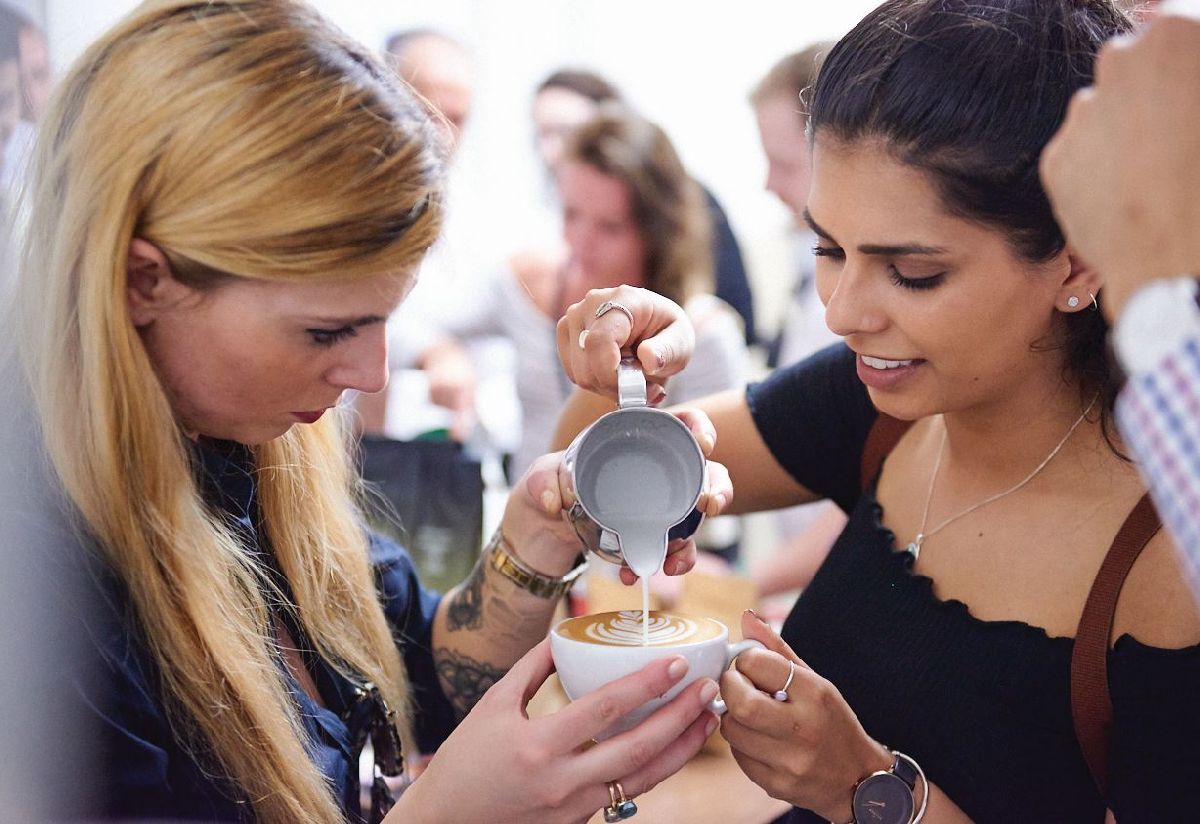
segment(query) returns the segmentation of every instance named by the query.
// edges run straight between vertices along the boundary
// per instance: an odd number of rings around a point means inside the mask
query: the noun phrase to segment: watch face
[[[853,802],[853,808],[855,824],[909,824],[914,810],[914,802],[911,788],[900,778],[890,773],[878,773],[863,780],[856,790]]]

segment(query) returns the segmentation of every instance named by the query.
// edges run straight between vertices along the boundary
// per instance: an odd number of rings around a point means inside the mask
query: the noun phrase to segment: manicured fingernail
[[[688,670],[688,663],[683,657],[677,656],[670,664],[667,671],[668,676],[673,680],[677,680],[683,676]]]
[[[577,340],[578,346],[581,350],[586,348],[586,341],[589,334],[589,330],[585,329],[579,333]]]
[[[718,694],[718,686],[715,682],[710,680],[701,688],[700,695],[701,700],[706,703],[712,700]]]
[[[555,514],[559,508],[557,498],[551,490],[545,490],[542,494],[540,500],[545,511],[549,514]]]
[[[658,369],[661,370],[666,364],[666,359],[664,353],[658,349],[654,349],[653,352],[654,358]]]
[[[768,623],[756,612],[752,609],[748,609],[745,611],[756,619],[756,620],[765,625]]]
[[[705,738],[711,736],[719,725],[719,719],[714,715],[710,715],[705,727]]]

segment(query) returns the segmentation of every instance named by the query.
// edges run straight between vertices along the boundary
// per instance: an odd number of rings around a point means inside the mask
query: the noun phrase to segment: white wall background
[[[528,113],[532,88],[551,70],[566,65],[590,67],[613,79],[633,104],[667,130],[692,173],[710,187],[724,204],[750,263],[762,325],[771,325],[790,276],[783,236],[788,222],[784,210],[760,188],[765,170],[746,93],[776,59],[817,39],[836,38],[850,28],[877,1],[756,0],[740,3],[700,3],[676,0],[319,0],[314,4],[342,28],[371,47],[379,48],[390,31],[413,26],[431,26],[459,38],[475,52],[478,70],[477,103],[458,158],[460,182],[470,194],[472,211],[487,216],[488,243],[521,246],[522,218],[544,190],[532,152],[532,133]],[[93,39],[137,4],[128,0],[43,0],[53,59],[60,69]]]

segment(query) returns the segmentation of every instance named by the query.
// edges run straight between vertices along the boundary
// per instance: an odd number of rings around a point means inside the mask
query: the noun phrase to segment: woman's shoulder
[[[857,422],[856,428],[865,429],[873,423],[877,415],[866,388],[857,378],[854,352],[841,342],[837,342],[796,363],[777,369],[761,382],[751,386],[749,393],[752,411],[758,406],[768,406],[792,411],[799,405],[816,408],[836,415],[839,419]]]
[[[774,458],[804,487],[832,499],[847,512],[861,492],[861,461],[868,434],[878,415],[863,384],[857,378],[853,352],[840,341],[795,364],[776,370],[764,380],[749,386],[746,393],[746,403],[759,434]]]
[[[1200,606],[1184,556],[1166,529],[1161,529],[1148,543],[1133,565],[1122,589],[1114,618],[1115,635],[1130,636],[1146,647],[1164,650],[1194,650],[1196,664],[1200,666]],[[1200,677],[1200,668],[1195,673]]]
[[[507,264],[512,276],[512,282],[527,296],[538,309],[548,316],[556,316],[560,275],[567,256],[565,248],[560,245],[546,245],[518,250],[509,257]]]

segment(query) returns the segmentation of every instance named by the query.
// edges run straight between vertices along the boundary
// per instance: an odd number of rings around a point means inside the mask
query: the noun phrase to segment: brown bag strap
[[[860,477],[861,489],[865,492],[875,480],[881,470],[883,462],[907,430],[912,426],[913,422],[897,419],[880,412],[869,431],[864,444],[860,467]]]
[[[1112,544],[1091,587],[1075,636],[1071,662],[1071,704],[1075,732],[1090,772],[1102,796],[1108,797],[1108,761],[1113,711],[1107,677],[1107,655],[1117,602],[1122,587],[1136,559],[1162,525],[1147,492],[1138,502],[1127,517]]]

